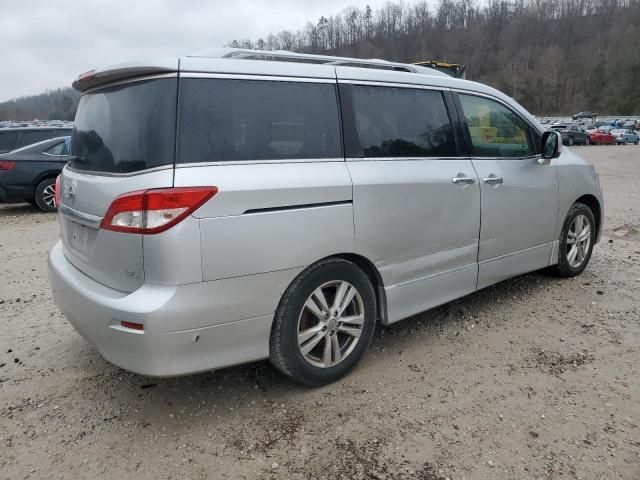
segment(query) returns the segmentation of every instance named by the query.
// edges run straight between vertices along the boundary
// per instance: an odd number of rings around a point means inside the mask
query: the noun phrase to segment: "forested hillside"
[[[14,99],[0,104],[0,120],[32,120],[36,119],[43,120],[73,120],[75,116],[79,95],[76,91],[71,88],[51,90],[42,94]]]
[[[271,50],[280,49],[302,52],[386,59],[395,61],[440,60],[468,65],[467,78],[489,84],[506,92],[536,114],[571,114],[583,109],[607,114],[640,114],[640,0],[527,0],[478,2],[473,0],[442,0],[433,8],[427,1],[388,3],[378,10],[349,8],[338,14],[321,18],[296,31],[282,31],[257,40],[233,40],[229,45]]]

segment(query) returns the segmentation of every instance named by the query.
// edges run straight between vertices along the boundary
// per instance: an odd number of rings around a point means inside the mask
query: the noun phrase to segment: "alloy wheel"
[[[567,233],[567,260],[571,267],[576,268],[581,266],[588,254],[591,243],[591,225],[589,219],[584,215],[580,214],[575,217]]]
[[[364,304],[361,295],[354,286],[345,281],[332,281],[324,284],[312,292],[304,304],[298,319],[297,336],[299,350],[306,362],[316,367],[325,368],[332,367],[342,362],[352,353],[359,341],[363,330],[365,317]]]
[[[51,208],[55,208],[55,186],[53,185],[47,185],[43,190],[42,195],[42,199],[44,203],[45,204],[49,207]]]

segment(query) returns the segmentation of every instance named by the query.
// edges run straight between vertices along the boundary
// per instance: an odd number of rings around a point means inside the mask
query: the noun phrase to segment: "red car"
[[[608,131],[597,130],[590,133],[589,136],[590,143],[595,145],[602,144],[612,145],[616,143],[615,137],[611,134]]]

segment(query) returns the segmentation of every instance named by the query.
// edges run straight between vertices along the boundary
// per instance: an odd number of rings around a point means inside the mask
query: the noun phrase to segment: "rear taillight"
[[[55,207],[59,207],[60,193],[60,176],[59,174],[56,178],[55,184],[54,195],[54,199]]]
[[[101,229],[119,232],[145,234],[156,234],[167,230],[181,221],[201,206],[218,192],[217,187],[177,187],[173,188],[155,189],[127,193],[119,196],[113,201],[101,223]]]
[[[15,164],[15,162],[13,161],[0,161],[0,170],[10,170],[14,168]]]

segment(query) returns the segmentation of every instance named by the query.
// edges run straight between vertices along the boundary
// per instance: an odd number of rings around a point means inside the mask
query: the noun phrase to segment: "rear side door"
[[[373,84],[348,78],[351,72],[347,69],[343,79],[339,78],[348,168],[353,182],[354,219],[356,251],[370,259],[380,272],[385,286],[388,310],[388,322],[393,322],[474,291],[476,284],[477,266],[476,261],[480,212],[480,190],[471,161],[458,156],[456,144],[456,125],[452,123],[449,114],[448,92],[414,85]],[[404,75],[394,71],[394,78]]]
[[[531,126],[505,103],[491,97],[458,93],[457,100],[471,159],[480,181],[482,205],[480,239],[478,254],[479,269],[478,278],[479,289],[512,276],[549,265],[557,242],[555,225],[558,213],[558,186],[557,171],[555,165],[541,162],[538,135]]]

